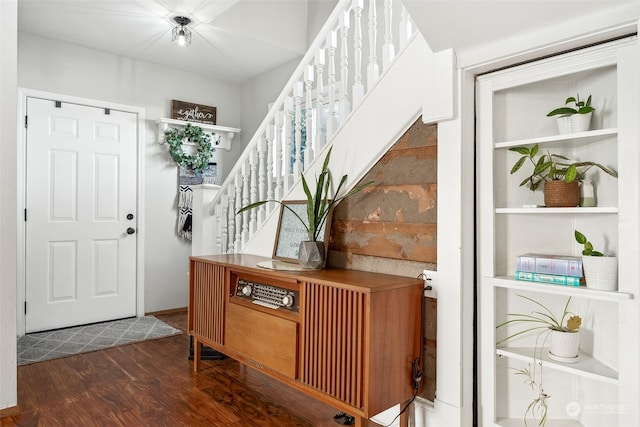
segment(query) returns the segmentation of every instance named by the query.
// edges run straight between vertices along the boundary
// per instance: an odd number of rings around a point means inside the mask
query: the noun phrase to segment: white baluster
[[[256,201],[262,200],[266,200],[267,190],[266,191],[267,176],[266,157],[267,147],[266,134],[258,142],[258,159],[256,168],[257,178],[257,186],[258,192]],[[266,215],[266,206],[263,205],[258,208],[256,227],[264,222]],[[253,229],[252,234],[256,231]]]
[[[250,168],[249,164],[250,160],[245,159],[242,164],[242,202],[241,206],[246,206],[251,203],[250,194]],[[243,246],[248,240],[250,231],[249,226],[251,221],[250,217],[255,216],[255,210],[253,210],[243,212],[242,217],[242,229],[240,242]],[[249,155],[250,156],[253,151],[251,151]]]
[[[236,215],[235,208],[237,206],[236,201],[235,194],[238,187],[238,181],[237,174],[234,180],[234,184],[230,184],[227,191],[227,195],[229,200],[228,213],[228,239],[227,250],[230,254],[234,252],[236,236],[236,230],[238,229],[236,226],[238,219],[241,216]]]
[[[401,4],[401,18],[399,24],[399,39],[400,49],[404,48],[407,44],[413,34],[413,25],[409,14],[406,8]],[[392,1],[388,0],[386,1]]]
[[[325,97],[324,88],[324,81],[325,51],[324,49],[319,49],[316,53],[315,59],[316,77],[316,114],[315,123],[316,129],[315,138],[314,155],[321,152],[326,142],[326,123],[324,119],[324,101]]]
[[[286,194],[292,186],[295,162],[292,162],[293,155],[295,127],[294,122],[295,122],[294,111],[294,97],[289,96],[285,98],[284,107],[284,128],[285,150],[283,159],[284,163],[284,193]]]
[[[362,22],[363,0],[353,0],[352,6],[354,13],[354,79],[352,99],[354,107],[358,105],[362,100],[364,96],[364,86],[362,80]]]
[[[383,50],[383,70],[387,70],[389,67],[395,56],[395,47],[393,43],[392,25],[393,9],[393,0],[384,0],[384,12],[385,32]],[[402,35],[402,30],[400,30],[400,34]]]
[[[327,39],[326,48],[328,56],[328,67],[327,71],[328,81],[328,86],[327,90],[328,94],[328,114],[326,128],[326,140],[328,141],[334,134],[337,124],[336,119],[335,98],[336,79],[335,56],[337,45],[337,34],[335,30],[331,30],[328,35]]]
[[[266,198],[261,198],[261,200],[273,200],[275,195],[274,182],[274,143],[275,145],[274,136],[274,131],[275,123],[270,123],[267,127],[265,136],[266,148],[266,173],[265,175],[267,187],[266,192]],[[266,210],[270,213],[273,209],[274,203],[267,203]]]
[[[240,252],[242,245],[242,231],[246,223],[248,228],[248,212],[244,212],[244,213],[240,215],[236,215],[234,210],[233,214],[235,219],[235,235],[233,252]],[[238,172],[235,179],[236,183],[235,188],[235,205],[236,211],[244,206],[242,198],[243,188],[243,180],[241,172]],[[242,162],[246,162],[246,158],[245,160]]]
[[[286,137],[285,138],[284,131],[285,127],[284,122],[286,115],[283,109],[279,109],[275,115],[275,138],[274,142],[275,154],[275,183],[274,200],[281,200],[284,196],[284,177],[286,173],[286,163],[283,163],[283,158],[286,150],[284,149]]]
[[[302,135],[302,112],[303,90],[303,82],[296,82],[294,88],[295,110],[295,114],[294,118],[295,122],[295,158],[293,166],[293,174],[294,182],[300,175],[303,169],[302,146],[301,147]]]
[[[343,12],[340,16],[340,28],[339,26],[341,43],[340,52],[340,71],[341,75],[339,99],[339,119],[342,124],[344,121],[350,112],[350,108],[348,88],[349,51],[348,44],[348,39],[350,24],[349,12]]]
[[[257,151],[259,148],[261,139],[260,139],[255,150],[251,150],[249,153],[249,164],[250,170],[249,174],[250,178],[249,190],[250,198],[250,204],[259,201],[258,188],[258,155]],[[249,237],[253,236],[257,229],[258,219],[258,210],[252,209],[250,212]],[[243,246],[247,243],[243,235]]]
[[[376,0],[369,0],[369,11],[368,15],[369,19],[369,59],[367,69],[367,87],[369,91],[379,76],[379,67],[377,61],[377,56],[376,52],[377,46],[377,23]]]
[[[305,74],[305,93],[306,97],[305,108],[305,140],[304,169],[305,171],[313,160],[315,145],[314,147],[313,128],[313,103],[312,97],[313,83],[315,78],[314,75],[314,66],[309,65]]]
[[[226,253],[228,249],[228,205],[229,203],[227,195],[222,195],[220,201],[216,207],[215,213],[218,226],[218,253]]]

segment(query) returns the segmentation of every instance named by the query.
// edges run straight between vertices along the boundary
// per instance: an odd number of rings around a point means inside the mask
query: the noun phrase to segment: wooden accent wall
[[[379,262],[384,259],[436,264],[437,257],[437,127],[433,125],[424,125],[419,118],[398,141],[366,175],[361,182],[373,180],[374,184],[363,191],[341,202],[334,211],[329,249],[335,253],[343,253],[336,267],[362,269],[357,258],[374,257]]]

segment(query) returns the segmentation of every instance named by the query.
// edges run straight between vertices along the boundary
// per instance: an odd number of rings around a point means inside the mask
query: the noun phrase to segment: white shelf
[[[545,137],[531,138],[495,143],[494,147],[497,149],[502,148],[507,148],[519,146],[537,144],[542,145],[557,142],[587,143],[595,141],[604,137],[613,136],[617,135],[617,128],[606,128],[608,129],[603,129],[569,134],[555,135]]]
[[[600,381],[614,385],[618,383],[618,372],[590,355],[579,350],[579,361],[575,363],[564,363],[555,361],[549,358],[548,353],[548,347],[541,350],[541,357],[533,357],[535,349],[528,347],[501,347],[496,349],[496,354],[499,356],[507,357],[523,361],[529,363],[537,363],[541,362],[543,367],[569,373],[575,375]]]
[[[620,210],[616,207],[584,207],[562,208],[556,208],[539,207],[535,208],[495,208],[495,214],[617,214]]]
[[[236,133],[240,133],[241,129],[237,128],[192,122],[174,119],[164,118],[159,118],[156,122],[158,133],[158,143],[162,144],[165,142],[164,137],[164,132],[171,127],[178,127],[182,128],[189,124],[200,127],[207,133],[211,134],[211,140],[212,146],[216,149],[231,150],[231,143]]]
[[[583,424],[576,420],[568,419],[548,419],[545,425],[547,427],[584,427]],[[511,419],[502,418],[497,420],[496,425],[502,427],[523,427],[524,423],[522,418]],[[534,419],[528,422],[530,426],[537,426],[538,424]]]
[[[515,280],[512,276],[500,276],[493,278],[488,278],[492,283],[496,287],[506,288],[523,291],[539,292],[548,294],[572,296],[574,297],[616,302],[624,300],[629,300],[634,298],[633,294],[624,292],[608,291],[593,289],[583,286],[572,286],[560,285],[536,282]]]

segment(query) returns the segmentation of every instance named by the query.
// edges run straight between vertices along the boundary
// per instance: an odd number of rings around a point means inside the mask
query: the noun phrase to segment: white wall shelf
[[[495,208],[495,214],[538,214],[542,215],[553,214],[569,215],[578,214],[618,214],[618,207],[586,207],[564,208],[549,208],[542,206],[543,207],[529,208]]]
[[[582,351],[579,351],[579,361],[575,363],[565,363],[557,362],[549,358],[548,353],[548,348],[538,349],[537,350],[532,347],[505,347],[496,349],[497,356],[509,357],[529,363],[536,363],[540,362],[544,366],[553,369],[612,384],[618,384],[618,372],[592,356]],[[536,351],[536,357],[534,357],[534,351]]]
[[[158,136],[158,143],[162,144],[165,142],[164,133],[170,128],[184,128],[188,124],[201,127],[205,132],[211,135],[211,144],[216,149],[231,150],[231,144],[235,134],[240,132],[242,129],[237,128],[192,122],[174,119],[165,118],[161,118],[156,121]]]
[[[578,421],[570,419],[551,419],[553,420],[548,420],[545,427],[584,427],[584,425]],[[518,418],[516,419],[498,419],[497,425],[501,427],[523,427],[523,418]],[[537,425],[532,420],[530,425]]]
[[[555,135],[536,138],[530,138],[512,141],[500,142],[496,143],[494,148],[498,149],[505,148],[528,145],[532,145],[537,143],[541,145],[557,142],[588,143],[593,142],[604,137],[611,136],[615,136],[617,133],[617,128],[609,128],[607,129],[601,129],[583,132],[560,135]]]
[[[508,276],[498,276],[494,278],[486,278],[492,282],[493,286],[512,289],[527,292],[537,292],[555,295],[560,295],[614,302],[625,300],[633,299],[633,294],[625,292],[612,291],[608,291],[593,289],[583,286],[571,286],[516,280],[512,277]]]

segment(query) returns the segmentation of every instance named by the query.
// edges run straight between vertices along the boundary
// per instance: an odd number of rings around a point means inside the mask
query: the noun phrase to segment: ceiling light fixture
[[[177,16],[173,19],[178,25],[172,29],[172,42],[177,44],[180,46],[186,46],[190,45],[191,41],[191,31],[186,27],[191,21],[189,18],[181,16]]]

